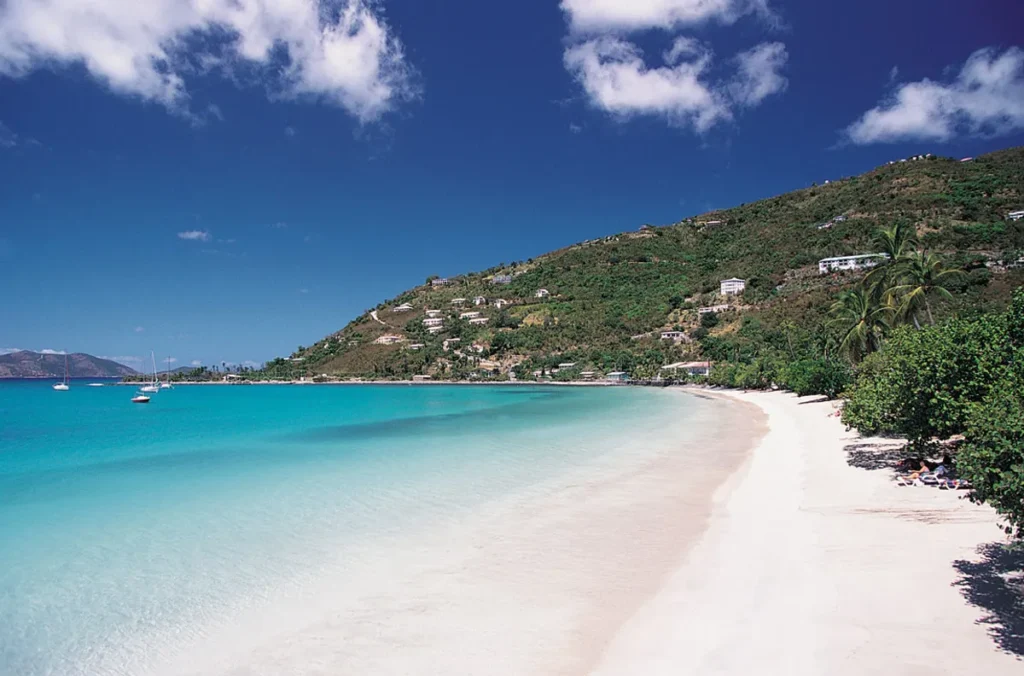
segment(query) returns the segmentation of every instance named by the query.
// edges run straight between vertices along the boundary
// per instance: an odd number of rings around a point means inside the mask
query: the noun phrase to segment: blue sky
[[[152,350],[183,363],[262,362],[338,329],[356,314],[434,274],[457,274],[535,255],[576,241],[751,201],[923,152],[964,157],[1024,143],[1024,7],[1012,0],[827,3],[807,0],[564,0],[493,3],[478,0],[272,3],[258,0],[94,0],[87,11],[75,0],[9,0],[0,13],[0,348],[57,349],[136,359]]]

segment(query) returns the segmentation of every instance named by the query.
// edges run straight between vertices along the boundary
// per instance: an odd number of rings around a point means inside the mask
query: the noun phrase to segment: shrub
[[[835,398],[849,386],[851,378],[849,368],[843,363],[827,358],[804,359],[788,364],[782,369],[780,384],[800,396],[815,395],[824,395],[830,398]]]

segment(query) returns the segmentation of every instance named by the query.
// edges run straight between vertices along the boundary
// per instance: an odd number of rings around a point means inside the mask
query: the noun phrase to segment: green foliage
[[[1006,531],[1019,537],[1024,536],[1024,350],[1018,348],[1014,370],[995,385],[983,402],[972,409],[966,421],[965,434],[966,439],[957,456],[957,467],[962,477],[968,479],[974,487],[970,498],[976,502],[990,504],[1008,521]]]
[[[818,358],[801,359],[787,364],[780,371],[778,384],[801,396],[816,394],[822,394],[834,399],[851,384],[851,371],[847,365],[836,360],[822,357]]]
[[[865,434],[887,433],[905,436],[919,446],[933,438],[945,438],[964,432],[973,407],[989,398],[993,388],[1003,386],[1017,350],[1024,344],[1024,290],[1017,289],[1011,310],[1004,315],[990,314],[970,320],[954,318],[942,324],[920,330],[903,327],[893,332],[877,356],[860,370],[843,412],[843,422]]]

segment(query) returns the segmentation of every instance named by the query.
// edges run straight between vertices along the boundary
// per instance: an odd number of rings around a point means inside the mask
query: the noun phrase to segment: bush
[[[717,313],[713,312],[704,313],[700,318],[700,326],[706,329],[713,328],[719,324],[719,318]]]
[[[974,408],[968,418],[965,434],[966,439],[957,456],[957,468],[961,476],[971,482],[973,490],[970,496],[974,502],[991,504],[1007,521],[1006,532],[1021,537],[1024,533],[1024,350],[1018,350],[1016,373],[1004,379],[992,389],[990,396],[980,405]]]
[[[788,364],[782,369],[780,384],[800,396],[815,395],[824,395],[830,398],[834,398],[844,391],[850,384],[851,376],[849,368],[843,363],[825,358],[804,359]]]

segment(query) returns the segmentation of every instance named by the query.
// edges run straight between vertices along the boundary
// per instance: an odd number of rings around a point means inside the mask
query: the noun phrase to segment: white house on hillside
[[[466,302],[466,298],[455,298],[451,300],[451,304],[454,305],[462,305]]]
[[[396,313],[407,312],[413,310],[413,306],[408,303],[404,303],[395,307],[391,310]]]
[[[535,292],[535,298],[546,298],[550,296],[549,290],[541,288]]]
[[[500,298],[494,301],[494,306],[499,309],[500,309],[510,304],[507,300]]]
[[[442,313],[441,310],[433,309],[427,309],[425,312],[426,316],[430,318],[435,318],[440,317]]]
[[[446,278],[438,278],[431,281],[431,285],[434,287],[438,287],[447,285],[451,282]]]
[[[475,306],[485,305],[487,301],[486,297],[481,296],[478,296],[474,297],[473,302]]]
[[[374,340],[374,344],[382,344],[386,345],[393,344],[401,342],[405,339],[401,337],[402,336],[387,334],[381,336]]]
[[[670,330],[668,331],[662,331],[660,335],[661,340],[669,340],[678,343],[687,340],[686,332],[680,331]]]
[[[479,317],[482,314],[478,311],[469,311],[465,312],[462,312],[459,316],[460,319],[471,319]]]
[[[827,258],[819,261],[819,274],[827,274],[833,272],[864,269],[874,267],[884,260],[888,259],[888,255],[883,253],[877,253],[875,254],[865,254]]]
[[[712,313],[724,312],[730,309],[730,304],[718,304],[716,305],[698,308],[698,315],[702,315]]]
[[[508,274],[503,274],[501,275],[495,275],[491,280],[492,284],[502,285],[506,285],[512,283],[512,275]]]
[[[1006,218],[1013,221],[1016,221],[1024,218],[1024,210],[1019,210],[1017,211],[1009,212]]]
[[[477,317],[469,320],[469,323],[475,325],[483,325],[488,323],[488,317]]]
[[[743,292],[745,288],[745,280],[737,278],[733,278],[720,281],[720,293],[723,295],[735,295]]]
[[[422,320],[423,325],[427,327],[433,327],[442,326],[444,322],[444,319],[440,317],[429,317]]]

